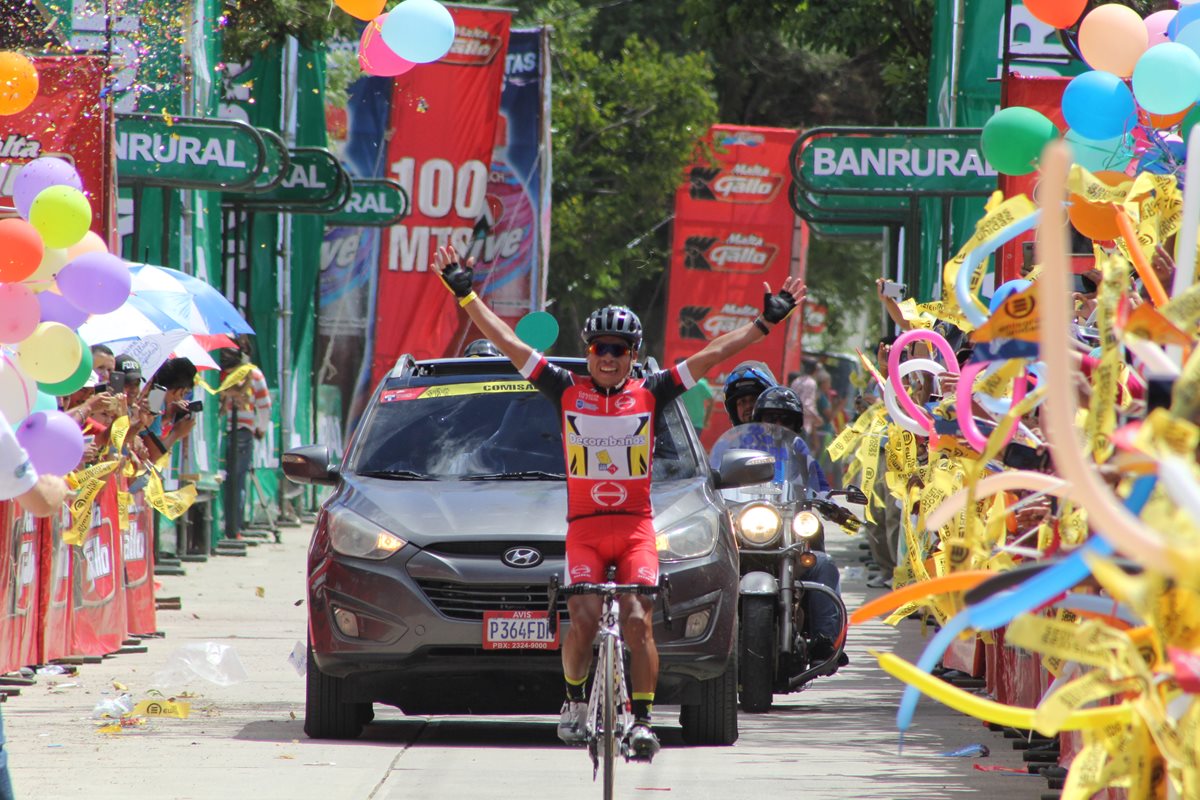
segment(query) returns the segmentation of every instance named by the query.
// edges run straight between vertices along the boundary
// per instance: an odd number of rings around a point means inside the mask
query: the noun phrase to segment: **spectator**
[[[263,440],[271,423],[271,401],[267,384],[261,370],[250,362],[238,347],[221,349],[219,357],[222,385],[233,378],[237,380],[221,393],[222,414],[236,414],[235,434],[229,446],[229,457],[227,461],[232,478],[225,532],[226,538],[241,539],[242,533],[247,479],[253,462],[254,440]]]
[[[142,433],[148,446],[150,458],[157,459],[169,452],[177,442],[186,437],[194,427],[195,419],[193,414],[200,409],[186,398],[194,390],[197,368],[187,358],[172,358],[164,362],[154,375],[147,389],[142,392],[140,406],[142,422],[146,429]]]
[[[93,361],[93,371],[96,375],[98,382],[105,385],[108,382],[109,376],[115,365],[115,359],[112,351],[108,346],[101,344],[91,346],[91,350]]]
[[[816,406],[817,394],[817,383],[813,375],[817,367],[816,361],[810,358],[805,358],[802,362],[803,374],[790,383],[790,387],[800,400],[804,410],[804,428],[805,438],[809,441],[813,441],[813,433],[817,426],[820,417]]]

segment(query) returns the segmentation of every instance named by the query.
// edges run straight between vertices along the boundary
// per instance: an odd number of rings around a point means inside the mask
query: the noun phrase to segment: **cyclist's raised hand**
[[[763,318],[768,323],[775,324],[785,319],[805,297],[806,289],[804,282],[796,277],[789,277],[784,282],[778,294],[773,294],[769,283],[764,281],[764,293]]]
[[[461,263],[459,255],[453,246],[439,248],[435,253],[434,261],[431,266],[434,272],[439,275],[445,285],[457,298],[462,299],[467,297],[472,293],[474,257],[468,259],[465,265]]]

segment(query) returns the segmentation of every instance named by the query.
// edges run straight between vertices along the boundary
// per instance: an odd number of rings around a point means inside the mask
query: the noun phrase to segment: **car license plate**
[[[492,649],[553,650],[559,647],[558,629],[551,635],[548,614],[543,611],[485,611],[483,619],[483,649]]]

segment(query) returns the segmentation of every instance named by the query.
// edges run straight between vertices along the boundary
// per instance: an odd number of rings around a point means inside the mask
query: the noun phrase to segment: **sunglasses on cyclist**
[[[593,342],[588,345],[588,353],[598,356],[610,355],[616,358],[621,358],[629,353],[631,349],[628,345],[620,343],[598,342]]]

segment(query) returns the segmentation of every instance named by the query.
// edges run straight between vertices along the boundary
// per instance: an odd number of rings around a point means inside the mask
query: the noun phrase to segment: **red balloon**
[[[1025,0],[1024,6],[1036,19],[1058,28],[1068,28],[1074,25],[1080,18],[1087,4],[1087,0]]]
[[[0,219],[0,282],[16,282],[24,280],[34,273],[41,262],[44,252],[44,243],[36,228],[25,220],[16,218]]]

